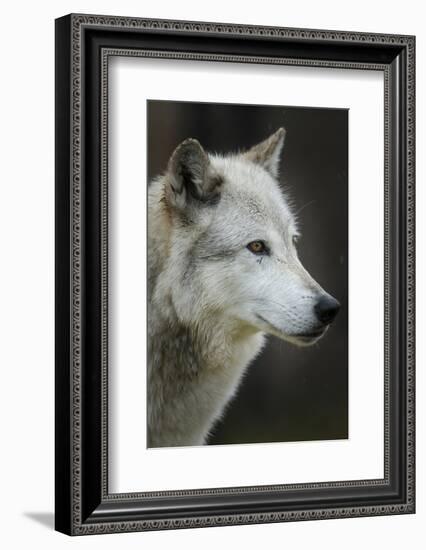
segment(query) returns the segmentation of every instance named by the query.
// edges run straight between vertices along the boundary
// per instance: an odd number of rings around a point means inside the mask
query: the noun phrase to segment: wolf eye
[[[267,252],[267,248],[264,242],[259,240],[255,241],[251,241],[247,246],[248,250],[254,254],[261,255],[259,254],[264,254]]]

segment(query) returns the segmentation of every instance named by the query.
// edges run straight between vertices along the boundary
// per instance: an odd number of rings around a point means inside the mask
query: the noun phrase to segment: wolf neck
[[[149,299],[148,359],[148,446],[178,446],[203,444],[214,423],[221,415],[226,405],[235,393],[246,367],[262,347],[263,335],[249,328],[239,326],[223,319],[219,313],[210,312],[199,317],[196,323],[180,319],[173,304],[172,291],[164,282],[163,276],[170,252],[169,240],[170,222],[157,188],[150,189],[148,275]]]
[[[164,319],[149,330],[148,403],[149,446],[170,446],[203,445],[214,423],[222,415],[226,405],[236,392],[246,367],[261,348],[263,340],[263,334],[245,330],[237,330],[224,326],[219,318],[201,323],[196,327],[183,325],[176,317]],[[156,315],[155,309],[150,316]]]
[[[225,368],[229,370],[235,363],[235,354],[239,355],[244,347],[258,337],[259,332],[252,329],[227,322],[218,314],[210,313],[199,319],[196,324],[183,322],[173,312],[172,308],[168,308],[169,315],[163,318],[162,313],[158,312],[154,306],[151,316],[155,316],[157,321],[156,326],[150,326],[150,334],[151,344],[161,348],[163,352],[170,347],[173,354],[173,360],[161,367],[168,371],[169,376],[179,376],[179,378],[191,378],[205,371],[213,371]]]

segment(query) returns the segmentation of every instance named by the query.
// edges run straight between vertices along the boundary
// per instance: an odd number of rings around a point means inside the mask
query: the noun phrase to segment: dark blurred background
[[[218,444],[340,439],[348,438],[348,110],[341,109],[176,102],[149,100],[148,107],[148,180],[164,171],[171,153],[180,142],[189,137],[197,138],[206,150],[225,154],[249,147],[264,139],[282,125],[287,131],[281,166],[281,181],[294,200],[302,234],[298,247],[301,261],[314,278],[342,304],[341,311],[325,337],[312,347],[298,348],[271,336],[262,353],[249,367],[235,399],[230,403],[221,421],[215,425],[209,444]]]

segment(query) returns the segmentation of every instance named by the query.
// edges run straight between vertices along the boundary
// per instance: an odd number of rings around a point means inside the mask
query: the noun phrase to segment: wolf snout
[[[340,303],[336,299],[331,296],[327,295],[322,295],[319,299],[314,308],[315,313],[319,321],[324,324],[329,324],[333,321],[337,314],[340,308]]]

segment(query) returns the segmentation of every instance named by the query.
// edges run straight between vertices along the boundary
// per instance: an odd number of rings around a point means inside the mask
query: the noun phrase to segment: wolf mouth
[[[281,330],[276,326],[270,322],[265,318],[261,315],[256,313],[256,317],[271,328],[276,332],[281,333],[282,333],[282,330]]]
[[[309,339],[318,337],[322,335],[325,331],[327,327],[326,325],[325,327],[318,329],[308,333],[299,333],[292,335],[299,338],[305,338]]]
[[[315,329],[310,332],[302,333],[298,333],[288,334],[288,336],[306,341],[312,340],[318,338],[323,335],[326,331],[329,325],[325,325],[325,326]],[[281,330],[261,315],[259,314],[255,314],[262,322],[266,324],[270,327],[276,332],[282,333],[282,330]]]

